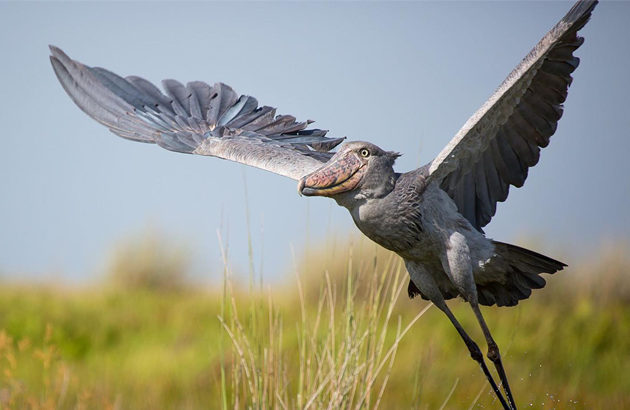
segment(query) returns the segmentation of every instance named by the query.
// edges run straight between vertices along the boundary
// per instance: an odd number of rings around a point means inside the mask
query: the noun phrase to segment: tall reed
[[[379,269],[376,256],[371,267],[353,265],[352,246],[344,282],[340,283],[324,268],[316,308],[308,310],[301,272],[295,267],[295,278],[300,310],[299,319],[293,330],[291,323],[286,329],[281,311],[274,305],[272,292],[249,286],[249,314],[239,313],[232,271],[227,255],[227,251],[219,234],[224,265],[223,308],[219,317],[223,331],[222,338],[229,340],[229,345],[222,340],[222,409],[378,409],[393,367],[399,342],[411,327],[428,309],[431,305],[422,310],[403,328],[402,318],[393,316],[394,307],[406,284],[406,274],[399,259],[390,256],[383,269]],[[297,350],[284,350],[285,340],[297,338]],[[311,269],[310,276],[318,274]],[[357,297],[359,290],[363,297]]]

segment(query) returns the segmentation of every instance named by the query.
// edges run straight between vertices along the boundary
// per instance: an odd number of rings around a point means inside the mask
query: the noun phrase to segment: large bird
[[[495,215],[497,203],[506,200],[510,186],[522,187],[530,168],[538,162],[541,149],[548,145],[562,115],[564,102],[579,60],[572,53],[584,43],[577,33],[588,21],[597,1],[577,1],[563,19],[546,35],[511,73],[490,98],[469,120],[437,157],[427,165],[408,173],[398,173],[392,168],[399,153],[386,151],[368,142],[347,142],[332,152],[344,139],[326,137],[326,131],[308,128],[310,121],[301,122],[289,115],[277,115],[274,107],[260,106],[254,97],[243,95],[239,97],[231,87],[221,83],[190,82],[184,85],[174,80],[163,80],[164,94],[147,80],[133,76],[123,78],[105,69],[89,67],[71,59],[60,49],[51,46],[51,62],[58,79],[70,97],[83,111],[118,135],[129,140],[156,144],[171,151],[217,157],[257,167],[297,180],[299,194],[330,197],[349,211],[357,227],[369,238],[403,258],[411,278],[408,289],[410,297],[419,296],[432,302],[448,316],[467,346],[473,359],[478,362],[505,410],[516,409],[498,348],[481,313],[479,305],[513,306],[547,283],[539,274],[552,274],[564,268],[565,264],[527,249],[486,238],[482,229]],[[495,366],[505,393],[504,397],[494,379],[477,344],[471,339],[451,312],[445,300],[461,296],[473,309],[488,344],[488,357]]]

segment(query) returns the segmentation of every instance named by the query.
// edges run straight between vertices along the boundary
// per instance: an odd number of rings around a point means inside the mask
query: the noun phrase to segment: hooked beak
[[[365,171],[365,164],[354,152],[339,159],[328,163],[321,168],[302,178],[298,184],[298,194],[308,196],[321,196],[330,197],[334,195],[354,189],[360,181]]]

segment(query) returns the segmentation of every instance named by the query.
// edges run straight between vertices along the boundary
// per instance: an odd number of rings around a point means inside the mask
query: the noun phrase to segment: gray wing
[[[156,144],[163,148],[178,152],[217,157],[246,164],[273,172],[296,180],[318,168],[333,155],[330,151],[345,139],[325,137],[327,131],[316,129],[306,129],[312,121],[298,122],[292,115],[275,115],[275,108],[265,106],[259,107],[255,97],[243,95],[239,97],[231,87],[221,83],[210,86],[202,81],[190,82],[185,86],[174,80],[164,80],[163,85],[166,95],[148,81],[134,76],[123,78],[102,68],[93,68],[70,59],[61,49],[51,46],[51,62],[57,77],[68,94],[79,108],[119,136],[134,141]]]
[[[571,73],[578,67],[579,59],[573,56],[573,52],[582,45],[584,39],[576,34],[588,21],[597,1],[578,1],[561,21],[546,35],[511,73],[492,96],[466,123],[451,141],[430,164],[430,180],[438,183],[456,203],[460,213],[466,217],[478,231],[489,222],[496,212],[496,203],[506,200],[510,184],[521,188],[527,176],[528,169],[538,162],[541,148],[547,147],[563,111],[562,104],[565,100],[572,80]]]

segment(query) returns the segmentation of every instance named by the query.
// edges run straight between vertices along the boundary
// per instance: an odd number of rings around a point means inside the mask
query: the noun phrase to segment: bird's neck
[[[358,189],[335,196],[335,199],[339,205],[345,207],[351,212],[361,206],[368,204],[374,204],[386,198],[395,188],[398,175],[393,173],[386,178],[382,178],[378,183],[367,183],[363,185]]]

